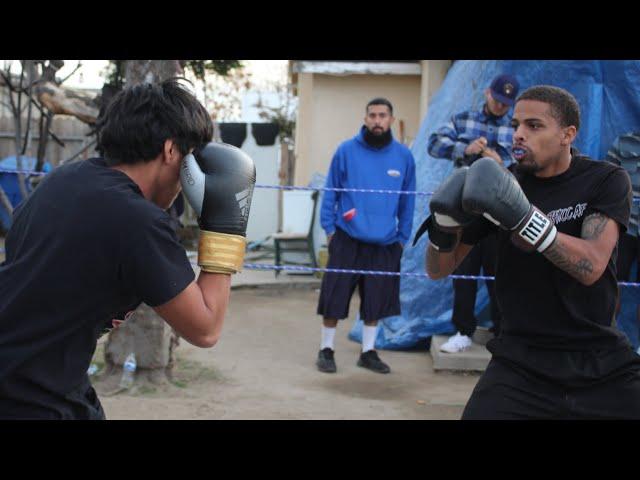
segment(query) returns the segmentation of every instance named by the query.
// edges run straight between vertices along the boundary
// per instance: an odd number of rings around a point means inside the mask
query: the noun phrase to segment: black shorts
[[[399,288],[400,280],[399,276],[337,273],[325,273],[323,277],[317,312],[325,318],[344,319],[348,317],[350,301],[357,284],[361,301],[360,318],[369,321],[400,314]],[[399,272],[402,249],[399,243],[387,245],[378,245],[362,242],[351,237],[341,230],[337,229],[329,245],[329,256],[327,268],[386,271]]]
[[[627,282],[631,281],[630,275],[633,263],[635,260],[637,267],[637,279],[640,279],[640,260],[639,253],[640,240],[639,238],[625,233],[620,236],[618,246],[618,254],[616,263],[617,271],[617,280]]]
[[[462,415],[462,420],[501,420],[536,419],[640,419],[640,368],[636,365],[629,366],[610,378],[596,384],[580,387],[566,387],[524,374],[507,363],[493,358],[474,389]]]

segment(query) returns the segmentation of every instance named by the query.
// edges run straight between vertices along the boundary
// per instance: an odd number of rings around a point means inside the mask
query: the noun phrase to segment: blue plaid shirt
[[[470,164],[481,156],[473,155],[465,156],[464,151],[468,145],[483,135],[487,140],[487,146],[495,150],[502,159],[505,167],[512,163],[512,139],[514,131],[510,124],[512,118],[508,113],[502,117],[497,117],[484,114],[484,107],[482,111],[467,111],[454,115],[448,123],[439,129],[429,137],[428,146],[428,153],[433,157],[451,159],[456,167]]]

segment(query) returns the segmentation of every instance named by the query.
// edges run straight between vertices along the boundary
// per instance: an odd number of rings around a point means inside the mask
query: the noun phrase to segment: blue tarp
[[[7,195],[13,207],[15,207],[22,201],[22,197],[18,183],[18,176],[12,173],[0,172],[0,184]],[[17,170],[17,161],[16,156],[8,156],[0,161],[0,169],[5,170]],[[22,170],[32,171],[36,168],[37,159],[32,157],[21,156]],[[0,206],[0,225],[7,231],[11,224],[11,216],[7,213],[5,209]],[[45,162],[43,166],[43,172],[48,172],[52,169],[49,163]],[[31,183],[25,182],[27,191],[31,193]]]
[[[549,84],[565,88],[575,96],[581,108],[582,123],[574,145],[582,152],[596,159],[603,159],[616,136],[640,128],[640,61],[455,61],[441,87],[433,97],[412,148],[416,162],[417,190],[431,192],[450,174],[453,168],[452,162],[427,155],[427,138],[455,114],[465,110],[481,108],[484,102],[484,91],[496,75],[503,73],[515,75],[520,82],[521,91],[535,84]],[[401,277],[401,297],[402,315],[382,319],[376,340],[376,349],[405,349],[425,345],[432,335],[453,332],[454,328],[450,321],[452,304],[452,280],[433,281],[427,278]],[[636,349],[639,343],[638,327],[634,312],[640,299],[640,287],[621,287],[622,311],[618,318],[618,327],[627,334]],[[406,246],[401,265],[402,272],[424,272],[426,240],[426,234],[415,247]],[[428,213],[428,196],[417,196],[413,225],[413,235]],[[486,319],[487,294],[484,282],[480,281],[476,307],[477,315]],[[349,334],[350,339],[360,342],[362,337],[362,322],[358,319]]]

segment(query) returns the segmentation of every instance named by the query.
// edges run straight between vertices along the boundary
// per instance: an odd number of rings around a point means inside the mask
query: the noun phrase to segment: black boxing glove
[[[515,177],[507,170],[492,159],[485,157],[476,161],[469,169],[463,191],[462,206],[468,212],[482,215],[486,218],[502,228],[511,231],[511,240],[518,247],[529,252],[536,250],[541,253],[550,246],[557,234],[557,230],[551,219],[529,202]]]
[[[246,245],[246,232],[256,175],[255,165],[251,158],[241,150],[228,144],[211,142],[197,149],[191,154],[186,155],[183,161],[180,176],[183,192],[196,213],[201,231],[199,240],[198,257],[198,265],[206,272],[231,274],[240,271],[243,264]]]
[[[438,252],[451,252],[458,243],[458,234],[461,229],[472,222],[475,216],[463,210],[461,202],[464,184],[469,167],[462,167],[456,169],[437,189],[433,194],[428,207],[432,213],[419,228],[415,235],[413,245],[417,242],[421,235],[427,230],[430,242]]]

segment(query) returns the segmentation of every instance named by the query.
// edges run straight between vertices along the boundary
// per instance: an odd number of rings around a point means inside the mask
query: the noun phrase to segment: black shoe
[[[374,350],[369,350],[369,351],[362,353],[357,363],[358,366],[366,368],[378,373],[382,373],[385,374],[390,372],[390,367],[380,359],[376,351]]]
[[[327,373],[335,373],[337,369],[336,364],[334,358],[334,352],[331,348],[327,347],[319,351],[317,360],[316,364],[319,371]]]

